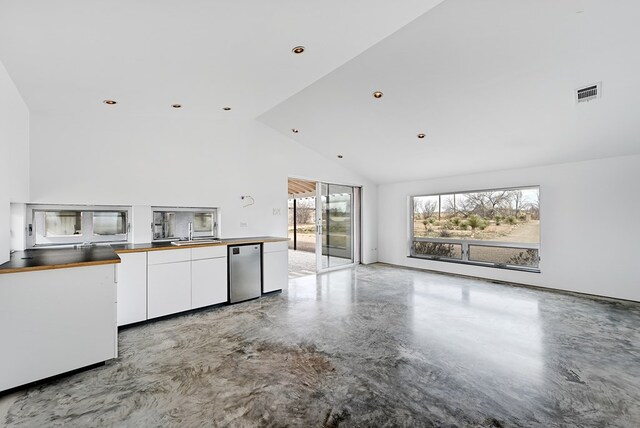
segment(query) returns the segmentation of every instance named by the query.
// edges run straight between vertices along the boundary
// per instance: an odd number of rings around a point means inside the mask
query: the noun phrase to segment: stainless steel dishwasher
[[[234,303],[259,297],[261,296],[262,287],[261,244],[229,245],[228,248],[229,283],[230,291],[230,302]]]

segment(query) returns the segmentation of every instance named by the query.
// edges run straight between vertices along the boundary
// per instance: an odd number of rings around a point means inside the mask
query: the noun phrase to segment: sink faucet
[[[193,240],[193,224],[194,223],[190,222],[188,224],[188,240],[191,241]]]

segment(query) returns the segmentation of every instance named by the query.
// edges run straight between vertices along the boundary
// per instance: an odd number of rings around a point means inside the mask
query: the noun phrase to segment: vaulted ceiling
[[[447,0],[395,33],[261,116],[260,120],[301,143],[335,159],[339,153],[343,164],[378,182],[393,182],[566,162],[629,154],[640,153],[640,110],[633,94],[640,92],[640,3],[636,0]],[[602,81],[602,98],[577,105],[574,92],[577,88]],[[373,91],[383,91],[383,98],[372,98]]]
[[[176,103],[182,104],[181,114],[215,118],[255,117],[299,91],[389,35],[443,0],[405,0],[398,2],[383,0],[107,0],[0,0],[0,59],[5,65],[32,112],[72,113],[104,110],[101,100],[117,99],[119,111],[142,115],[174,114],[170,106]],[[306,46],[306,53],[294,55],[291,49],[299,45]],[[220,110],[226,106],[233,107],[228,113]]]
[[[356,171],[377,183],[392,182],[640,153],[640,122],[634,96],[640,89],[640,25],[640,3],[636,0],[405,0],[397,2],[382,0],[283,0],[268,2],[257,0],[0,0],[0,60],[4,63],[32,112],[72,115],[78,113],[102,114],[105,99],[116,99],[121,113],[163,117],[178,113],[170,105],[182,104],[179,114],[215,121],[256,118],[291,139],[291,144],[302,144]],[[586,104],[575,103],[575,88],[602,81],[602,97]],[[307,51],[297,56],[290,51],[296,45],[304,45]],[[380,99],[371,96],[377,90],[384,92]]]

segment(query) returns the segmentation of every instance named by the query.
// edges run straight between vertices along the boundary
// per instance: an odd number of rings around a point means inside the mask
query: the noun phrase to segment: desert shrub
[[[468,225],[474,230],[477,228],[482,228],[486,227],[486,223],[485,223],[484,219],[483,219],[477,215],[471,215],[467,220]]]
[[[437,220],[433,217],[429,217],[428,220],[428,221],[430,224],[434,224],[436,221]]]
[[[508,216],[506,219],[507,223],[512,225],[516,223],[517,221],[516,217],[514,216]]]
[[[423,220],[422,223],[426,231],[428,228],[428,224],[429,224],[427,220]]]
[[[438,243],[424,242],[414,242],[414,248],[416,255],[425,255],[435,257],[454,257],[454,246],[451,244]]]
[[[442,228],[445,230],[453,230],[455,226],[454,225],[451,221],[447,221],[446,223],[442,225]]]
[[[450,220],[453,225],[458,226],[460,225],[461,221],[462,220],[458,217],[452,217],[451,220]]]
[[[315,226],[297,226],[297,233],[303,234],[308,233],[315,233],[316,231]]]
[[[523,251],[516,255],[511,257],[508,262],[510,264],[524,266],[534,266],[534,267],[538,265],[538,254],[537,250],[532,249],[528,249]]]
[[[504,218],[500,215],[496,215],[494,218],[496,225],[500,225],[503,219]]]
[[[465,221],[460,221],[458,225],[459,229],[462,230],[467,230],[468,225],[467,224]]]
[[[522,215],[518,216],[518,219],[521,221],[526,221],[526,215],[524,214],[520,214]]]
[[[448,238],[452,236],[452,235],[448,229],[442,228],[439,233],[439,237],[446,238]]]

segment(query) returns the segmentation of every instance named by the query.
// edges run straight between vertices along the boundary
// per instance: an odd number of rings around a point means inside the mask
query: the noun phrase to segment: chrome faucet
[[[188,224],[188,240],[191,241],[193,240],[193,224],[194,223],[190,222]]]

